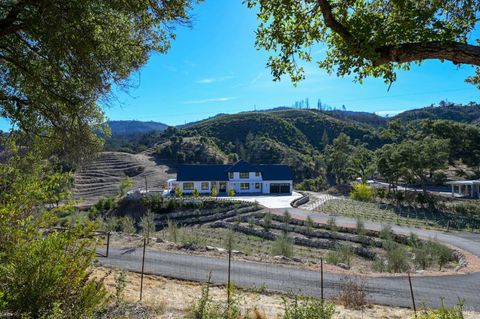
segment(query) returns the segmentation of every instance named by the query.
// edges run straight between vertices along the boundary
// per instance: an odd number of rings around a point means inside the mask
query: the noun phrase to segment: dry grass
[[[98,157],[75,173],[74,190],[74,198],[78,200],[82,199],[80,206],[85,206],[93,204],[101,198],[109,196],[116,196],[118,193],[118,189],[121,180],[128,176],[132,179],[134,188],[145,188],[145,176],[147,179],[149,189],[157,189],[167,182],[165,181],[174,176],[170,171],[169,167],[165,165],[160,165],[156,163],[151,155],[141,153],[139,154],[132,154],[117,152],[102,152]]]
[[[183,318],[201,295],[202,284],[163,278],[159,276],[149,276],[144,277],[143,305],[154,310],[157,319]],[[241,300],[240,306],[249,314],[249,318],[256,319],[273,318],[281,318],[283,311],[283,304],[282,295],[276,294],[268,294],[245,291],[239,291],[237,297]],[[357,310],[347,309],[343,306],[337,305],[334,319],[397,319],[412,318],[413,314],[409,309],[371,305],[366,306],[363,310]],[[125,301],[132,303],[138,303],[139,296],[140,275],[135,273],[127,273],[128,282],[124,294]],[[116,272],[105,268],[96,268],[94,272],[95,276],[105,279],[105,283],[108,290],[113,294],[115,283],[114,279]],[[226,290],[221,287],[212,287],[210,293],[214,301],[226,301]],[[465,318],[470,319],[478,318],[479,313],[468,313]]]

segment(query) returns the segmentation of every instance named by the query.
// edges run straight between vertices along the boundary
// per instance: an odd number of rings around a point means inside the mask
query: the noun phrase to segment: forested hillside
[[[152,147],[159,158],[174,163],[216,163],[233,162],[240,158],[255,163],[284,163],[293,167],[296,181],[313,180],[317,184],[344,178],[335,175],[332,161],[340,162],[342,158],[332,159],[332,146],[340,135],[346,138],[336,143],[349,150],[345,156],[357,149],[362,152],[373,152],[388,144],[411,140],[420,140],[429,137],[440,140],[445,140],[448,145],[448,160],[452,164],[460,160],[469,167],[478,168],[480,156],[480,130],[473,125],[480,115],[479,106],[473,103],[465,106],[450,104],[404,112],[390,119],[384,118],[372,113],[347,111],[283,108],[254,112],[244,112],[232,115],[220,114],[205,120],[192,123],[176,128],[170,127],[163,131],[156,131],[130,137],[112,139],[107,144],[107,149],[127,151],[135,153]]]
[[[480,126],[480,105],[474,102],[472,102],[466,105],[457,104],[441,101],[438,106],[433,106],[417,109],[405,111],[392,118],[397,119],[403,122],[410,122],[416,120],[423,120],[427,119],[432,120],[448,120]]]

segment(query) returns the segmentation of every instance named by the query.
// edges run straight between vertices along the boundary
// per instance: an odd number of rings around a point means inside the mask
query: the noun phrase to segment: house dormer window
[[[229,172],[229,179],[233,179],[234,177],[234,173],[233,172]]]
[[[260,176],[260,172],[255,172],[255,176],[258,177]]]
[[[249,177],[249,172],[240,172],[239,174],[240,178],[244,179],[248,179]]]

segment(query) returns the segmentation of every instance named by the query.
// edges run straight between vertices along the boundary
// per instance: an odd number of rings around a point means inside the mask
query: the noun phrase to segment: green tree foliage
[[[229,198],[230,197],[234,197],[235,195],[235,190],[232,188],[231,187],[228,193]]]
[[[390,187],[396,188],[400,179],[405,173],[405,168],[403,165],[403,159],[398,149],[396,144],[386,144],[381,148],[376,151],[376,162],[377,170],[384,179],[388,182]]]
[[[94,279],[89,277],[91,264],[95,257],[95,251],[90,249],[91,241],[81,238],[91,230],[78,227],[69,231],[50,234],[44,237],[32,228],[20,238],[13,246],[13,252],[3,259],[0,268],[0,289],[5,294],[6,308],[14,314],[23,315],[31,317],[48,316],[58,307],[61,311],[63,318],[82,318],[91,316],[106,300],[106,290]]]
[[[57,0],[48,2],[34,1],[5,1],[0,8],[0,64],[2,83],[0,87],[0,111],[3,116],[13,121],[22,130],[49,138],[45,148],[76,162],[90,158],[93,150],[99,150],[102,144],[97,134],[98,130],[106,133],[103,114],[97,102],[100,98],[108,98],[112,85],[127,87],[129,75],[145,64],[151,51],[165,53],[173,36],[174,24],[188,24],[188,13],[194,2],[189,0],[171,1],[158,0],[129,2],[88,0],[84,1],[67,1]]]
[[[120,196],[124,196],[127,190],[131,188],[133,184],[132,180],[128,176],[124,178],[120,181],[119,190],[119,194]]]
[[[350,194],[350,197],[355,200],[364,201],[372,201],[375,197],[375,193],[374,189],[370,186],[366,184],[361,183],[359,184],[355,184]]]
[[[448,156],[448,140],[443,140],[427,137],[422,140],[407,140],[398,145],[398,151],[400,152],[402,161],[401,163],[402,167],[407,169],[410,174],[422,185],[424,192],[426,192],[426,187],[428,180],[432,177],[434,172],[438,170],[446,167]]]
[[[388,83],[395,81],[397,69],[409,70],[411,64],[429,59],[447,60],[459,64],[480,65],[478,57],[479,47],[467,42],[475,28],[480,7],[477,1],[399,1],[377,0],[372,1],[330,0],[287,1],[281,0],[248,0],[246,4],[250,7],[258,6],[260,23],[257,32],[257,47],[273,52],[267,64],[271,69],[274,79],[279,80],[283,74],[289,75],[294,82],[304,79],[304,70],[301,61],[311,62],[314,58],[311,53],[311,47],[322,43],[327,49],[326,54],[314,62],[327,71],[342,76],[354,73],[356,80],[362,81],[367,75],[382,78]],[[478,76],[469,80],[478,84]]]
[[[349,157],[349,162],[347,170],[348,170],[350,174],[354,177],[360,177],[363,183],[365,183],[368,177],[371,176],[374,170],[374,166],[372,164],[373,156],[373,152],[367,149],[363,144],[359,146],[355,147],[352,153]]]
[[[352,147],[350,144],[350,138],[346,134],[342,133],[338,137],[333,140],[333,144],[327,146],[325,151],[326,157],[327,166],[329,170],[335,177],[336,182],[340,184],[346,182],[348,178],[349,157],[352,151]]]

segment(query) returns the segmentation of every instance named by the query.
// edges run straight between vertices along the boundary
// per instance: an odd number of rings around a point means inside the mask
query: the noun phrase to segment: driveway
[[[257,202],[261,205],[271,209],[276,209],[289,208],[291,207],[290,203],[296,199],[301,197],[302,195],[294,191],[291,195],[237,195],[228,199],[249,202]]]
[[[270,290],[288,293],[293,293],[319,297],[321,293],[320,284],[320,273],[316,271],[276,265],[232,260],[232,281],[239,287],[247,288],[264,287]],[[147,251],[145,261],[145,273],[195,281],[205,281],[209,272],[212,271],[212,282],[218,284],[225,284],[227,277],[227,258],[194,256],[176,253],[152,251]],[[464,299],[466,310],[480,310],[480,272],[475,274],[457,275],[434,277],[412,277],[412,284],[418,307],[423,304],[432,307],[439,307],[442,297],[449,306],[456,304],[459,298]],[[396,276],[392,277],[365,277],[365,289],[368,294],[368,299],[374,303],[393,306],[411,307],[411,298],[407,276]],[[109,257],[99,259],[100,264],[105,266],[125,269],[139,272],[141,268],[142,249],[122,249],[111,247]],[[342,289],[342,282],[343,276],[335,273],[324,273],[324,293],[327,298],[334,298]]]

